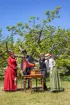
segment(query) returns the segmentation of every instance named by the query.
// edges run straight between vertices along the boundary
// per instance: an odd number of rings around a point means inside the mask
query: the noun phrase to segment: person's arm
[[[21,69],[22,71],[23,69],[23,58],[22,58],[20,67]]]
[[[27,62],[25,58],[24,59],[22,63],[23,63],[22,66],[23,64],[22,69],[21,71],[24,72],[26,70],[27,66]]]
[[[8,61],[8,66],[14,69],[11,63],[11,58],[9,56]]]
[[[27,66],[30,67],[34,67],[35,65],[35,64],[28,62]]]

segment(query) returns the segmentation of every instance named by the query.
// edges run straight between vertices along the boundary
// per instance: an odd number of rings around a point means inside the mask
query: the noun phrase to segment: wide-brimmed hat
[[[49,57],[53,55],[49,53],[48,53],[44,55],[46,56],[44,57]]]
[[[19,51],[20,49],[21,53],[27,53],[26,49],[22,49],[19,45]]]

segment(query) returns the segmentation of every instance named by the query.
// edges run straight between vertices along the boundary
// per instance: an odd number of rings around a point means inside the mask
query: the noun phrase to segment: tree
[[[53,54],[54,56],[55,54],[56,62],[58,69],[63,71],[63,73],[69,73],[70,71],[70,60],[69,62],[70,56],[70,30],[62,29],[59,27],[55,27],[50,25],[50,22],[54,20],[55,18],[59,18],[60,16],[59,17],[59,12],[61,7],[59,5],[55,10],[49,11],[48,9],[45,13],[45,16],[46,18],[40,22],[40,18],[39,17],[31,16],[29,19],[28,23],[24,23],[20,22],[15,25],[16,26],[10,26],[12,27],[8,26],[6,27],[9,32],[10,32],[10,36],[8,36],[5,38],[3,38],[2,33],[2,29],[0,29],[0,55],[2,55],[2,57],[0,58],[2,58],[0,62],[2,62],[1,65],[4,64],[4,60],[5,62],[5,67],[7,64],[6,60],[8,55],[9,54],[5,53],[3,53],[3,49],[6,52],[10,49],[14,50],[15,53],[18,54],[20,53],[21,54],[19,51],[19,50],[18,46],[22,46],[21,47],[26,49],[28,53],[29,54],[33,54],[33,56],[38,57],[39,57],[40,53],[48,53],[48,52]],[[22,37],[20,39],[19,37],[15,43],[14,35],[15,36],[18,35]],[[20,59],[18,59],[18,62],[20,62]]]
[[[45,42],[48,40],[46,39],[49,35],[49,42],[51,42],[50,46],[47,47],[47,51],[52,51],[53,47],[52,42],[52,38],[55,31],[55,30],[52,26],[48,26],[47,23],[51,22],[53,19],[58,18],[59,18],[59,11],[61,7],[60,6],[56,7],[56,9],[51,11],[47,10],[45,13],[46,19],[42,21],[42,22],[38,24],[37,20],[38,21],[41,20],[37,17],[33,16],[30,17],[28,25],[27,23],[21,23],[23,22],[17,23],[17,24],[16,26],[8,27],[6,28],[10,31],[13,31],[13,35],[17,35],[17,34],[21,36],[22,36],[23,40],[23,46],[24,46],[26,47],[28,52],[31,53],[32,53],[36,56],[40,54],[41,52],[45,52],[46,47],[45,44]]]

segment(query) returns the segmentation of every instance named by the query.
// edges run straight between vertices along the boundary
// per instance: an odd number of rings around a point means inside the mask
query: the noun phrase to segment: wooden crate
[[[40,74],[40,70],[32,70],[30,74],[32,75],[39,74]]]

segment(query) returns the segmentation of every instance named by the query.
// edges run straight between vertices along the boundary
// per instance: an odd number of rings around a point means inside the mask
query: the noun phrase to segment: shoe
[[[29,85],[28,88],[29,89],[30,89]]]

